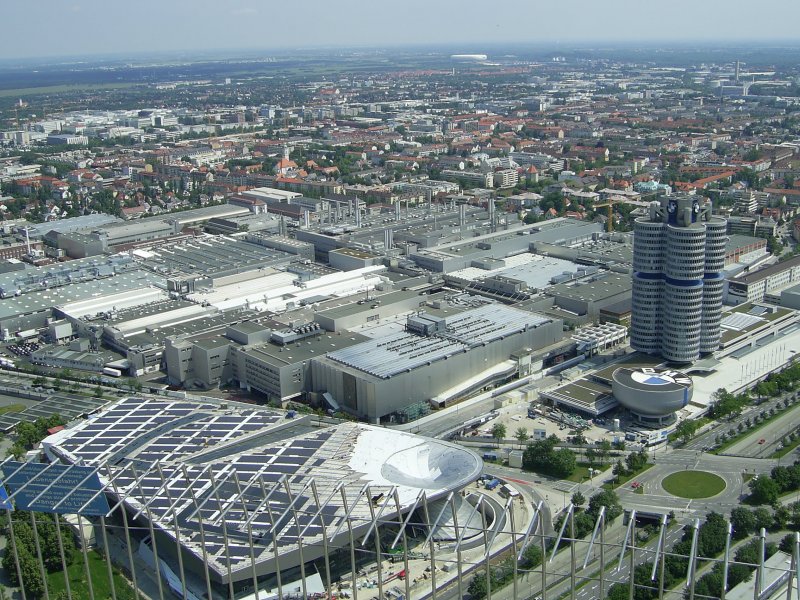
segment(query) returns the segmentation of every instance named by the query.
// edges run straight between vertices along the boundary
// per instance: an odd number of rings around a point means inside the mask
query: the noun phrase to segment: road
[[[627,556],[618,572],[616,563],[610,569],[607,565],[604,577],[604,596],[609,588],[613,583],[629,583],[630,560]],[[654,560],[659,540],[657,535],[651,539],[640,549],[634,549],[634,560],[637,565]],[[580,600],[593,600],[601,597],[599,580],[593,580],[577,590],[575,597]],[[683,528],[673,526],[666,531],[664,548],[668,550],[683,537]],[[549,593],[551,597],[556,598],[569,590],[568,586],[566,589],[553,588]],[[615,551],[614,556],[618,562],[619,553]],[[588,567],[587,571],[592,572]]]
[[[723,433],[728,433],[731,429],[737,430],[739,423],[745,423],[747,419],[752,419],[755,415],[773,408],[777,410],[779,406],[783,408],[782,403],[785,398],[795,394],[786,394],[773,399],[771,399],[757,406],[750,406],[745,408],[741,414],[728,421],[724,421],[720,422],[710,429],[694,438],[680,448],[690,450],[701,450],[712,447],[717,443],[716,439]],[[782,422],[782,417],[769,424]],[[794,419],[800,423],[800,414]]]
[[[768,458],[781,447],[782,438],[789,433],[796,430],[800,423],[800,403],[790,408],[758,430],[744,437],[725,450],[724,454],[735,456],[747,456],[763,458]],[[762,406],[756,407],[757,414],[761,412]],[[760,440],[765,440],[763,444],[759,444]]]
[[[460,425],[473,418],[487,414],[494,409],[494,402],[499,390],[491,390],[476,396],[412,422],[400,425],[395,425],[391,428],[431,437],[445,437],[448,433],[458,429]],[[549,376],[535,381],[530,381],[526,384],[520,384],[520,388],[526,387],[531,388],[542,389],[553,385],[560,380],[556,377]]]

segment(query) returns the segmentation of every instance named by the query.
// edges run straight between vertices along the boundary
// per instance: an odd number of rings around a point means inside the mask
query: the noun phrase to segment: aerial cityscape
[[[640,15],[622,0],[579,2],[574,16],[554,6],[409,3],[399,20],[387,7],[329,6],[313,0],[292,17],[267,3],[143,2],[141,9],[89,0],[70,5],[46,1],[46,15],[14,1],[4,8],[8,28],[0,47],[0,599],[42,600],[521,599],[539,600],[796,599],[800,596],[800,50],[796,32],[800,6],[769,0],[750,18],[744,2],[642,4]],[[120,26],[147,13],[139,39]]]

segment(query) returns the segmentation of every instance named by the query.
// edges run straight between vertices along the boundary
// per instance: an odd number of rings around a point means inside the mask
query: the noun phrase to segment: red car
[[[759,446],[760,445],[761,445],[765,444],[766,440],[763,438],[758,441]]]

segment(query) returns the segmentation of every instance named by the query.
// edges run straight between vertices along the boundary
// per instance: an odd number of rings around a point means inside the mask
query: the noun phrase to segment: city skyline
[[[277,7],[247,0],[235,1],[222,10],[206,0],[190,3],[182,1],[159,3],[147,0],[136,5],[139,15],[153,17],[140,21],[142,26],[122,33],[115,23],[130,23],[131,9],[127,6],[80,0],[71,3],[49,2],[32,6],[15,2],[4,7],[4,20],[9,26],[0,42],[0,54],[8,60],[117,54],[139,55],[144,53],[277,50],[297,48],[456,45],[468,52],[499,44],[551,44],[555,47],[599,42],[625,45],[638,42],[703,44],[713,42],[790,42],[797,37],[792,26],[800,16],[800,6],[783,0],[766,0],[755,13],[744,1],[692,3],[682,0],[672,3],[667,13],[656,3],[637,4],[634,12],[627,0],[609,0],[600,11],[595,3],[580,1],[568,15],[558,6],[512,2],[507,11],[486,13],[481,4],[473,1],[464,3],[442,2],[432,5],[415,0],[406,4],[405,14],[419,16],[412,21],[392,19],[385,11],[357,11],[360,6],[349,0],[340,3],[335,12],[318,0],[307,2],[301,15],[280,14]],[[39,35],[33,37],[23,24],[35,22]],[[158,26],[158,22],[182,24],[167,30]],[[84,32],[88,35],[64,35],[66,31]]]

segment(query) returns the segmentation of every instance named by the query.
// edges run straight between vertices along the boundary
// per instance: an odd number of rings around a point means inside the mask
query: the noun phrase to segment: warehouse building
[[[623,302],[629,301],[632,293],[632,284],[630,276],[610,273],[586,280],[555,285],[547,289],[546,293],[554,298],[554,304],[563,310],[579,316],[587,316],[594,319],[599,318],[601,310]]]
[[[344,349],[333,351],[312,360],[311,384],[315,392],[330,394],[343,410],[377,423],[404,419],[406,409],[419,403],[426,403],[433,399],[444,405],[467,394],[512,378],[519,372],[519,362],[511,359],[512,355],[524,355],[559,341],[563,334],[561,321],[492,302],[445,318],[430,310],[408,317],[404,329],[392,331]]]

